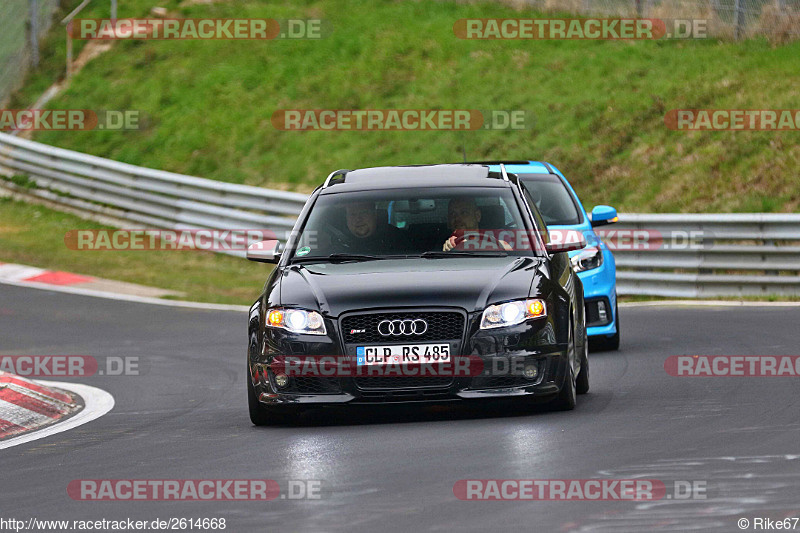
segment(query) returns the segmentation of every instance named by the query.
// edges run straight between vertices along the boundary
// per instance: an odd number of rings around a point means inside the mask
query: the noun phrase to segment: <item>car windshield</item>
[[[318,197],[296,242],[289,244],[292,263],[318,260],[370,260],[406,256],[433,258],[452,256],[508,255],[528,256],[537,254],[538,242],[524,224],[516,201],[510,188],[473,187],[443,188],[390,189],[322,194]]]
[[[534,201],[547,225],[574,225],[582,223],[580,212],[568,189],[556,175],[550,174],[518,174],[518,176]]]

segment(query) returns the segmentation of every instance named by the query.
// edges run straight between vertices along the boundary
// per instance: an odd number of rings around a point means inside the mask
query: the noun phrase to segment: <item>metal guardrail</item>
[[[58,148],[0,133],[0,170],[7,175],[24,175],[37,186],[31,190],[7,185],[19,192],[85,212],[147,227],[174,229],[251,229],[273,230],[281,241],[285,239],[307,198],[302,194],[222,182],[145,168]]]
[[[620,295],[651,295],[677,297],[800,295],[800,214],[621,214],[619,223],[598,229],[612,247],[616,259],[618,291]],[[0,133],[0,173],[26,175],[37,187],[27,190],[0,180],[0,185],[31,196],[83,212],[149,227],[176,229],[269,229],[285,239],[307,198],[302,194],[227,183],[144,168],[37,143]],[[627,233],[628,241],[621,246],[615,235]],[[646,243],[636,245],[636,231],[646,237]]]
[[[607,232],[623,230],[630,239],[626,245],[613,251],[617,266],[617,286],[619,294],[698,298],[703,297],[735,296],[800,295],[800,214],[620,214],[620,223],[607,227]],[[639,245],[635,245],[637,230],[641,238]],[[612,236],[605,241],[615,243]]]

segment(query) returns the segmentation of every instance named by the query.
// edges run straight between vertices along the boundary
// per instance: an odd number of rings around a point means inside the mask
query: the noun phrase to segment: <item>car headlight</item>
[[[575,255],[570,258],[571,263],[575,271],[578,272],[599,268],[603,262],[603,255],[602,250],[598,247],[587,247]]]
[[[300,309],[273,308],[268,311],[266,323],[267,327],[272,327],[281,328],[294,333],[325,335],[326,331],[322,317],[317,311],[308,311]]]
[[[529,319],[542,317],[546,316],[546,305],[544,301],[540,299],[528,299],[487,306],[483,313],[480,328],[486,329],[509,326],[521,323]]]

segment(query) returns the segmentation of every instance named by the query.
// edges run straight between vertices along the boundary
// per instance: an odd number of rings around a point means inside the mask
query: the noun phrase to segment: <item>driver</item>
[[[453,198],[448,205],[448,226],[454,233],[445,241],[442,247],[443,251],[450,251],[465,241],[470,236],[466,233],[474,233],[479,240],[483,237],[478,233],[481,216],[481,211],[478,207],[474,198],[469,197]],[[492,243],[497,242],[502,249],[507,250],[512,250],[512,247],[506,242],[502,240],[497,240],[492,237]]]
[[[342,244],[350,251],[369,254],[392,254],[405,253],[409,248],[409,241],[403,231],[385,222],[378,222],[378,213],[374,202],[370,201],[348,203],[345,207],[346,213],[346,223],[349,234],[345,235],[347,241]]]
[[[534,202],[536,207],[540,212],[546,223],[551,223],[555,220],[559,220],[560,216],[559,210],[549,202],[543,202],[544,198],[536,186],[528,186],[526,188]]]

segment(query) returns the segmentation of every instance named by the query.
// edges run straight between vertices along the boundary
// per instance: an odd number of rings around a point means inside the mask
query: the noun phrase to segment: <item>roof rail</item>
[[[543,161],[534,161],[512,160],[506,160],[504,161],[472,161],[464,164],[471,164],[494,165],[528,165],[532,163],[539,163],[543,165],[547,170],[549,174],[557,174],[548,163]]]
[[[527,165],[531,163],[525,160],[499,160],[495,161],[489,160],[484,161],[472,161],[464,163],[465,164],[497,165],[503,164],[507,165]]]
[[[329,174],[322,187],[324,189],[330,186],[332,179],[339,175],[344,176],[351,170],[347,169],[339,169]]]
[[[507,182],[509,181],[509,178],[505,168],[505,164],[501,163],[500,164],[501,174],[504,181]]]

